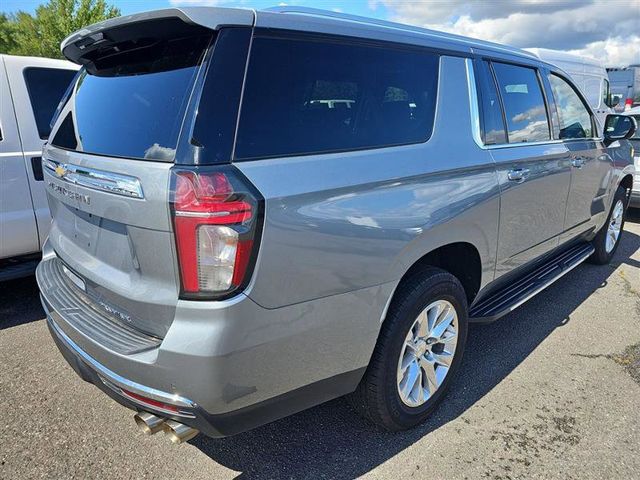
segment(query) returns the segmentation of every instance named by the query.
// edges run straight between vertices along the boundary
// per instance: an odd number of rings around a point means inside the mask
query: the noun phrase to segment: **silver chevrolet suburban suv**
[[[345,394],[370,420],[391,430],[409,428],[424,420],[441,400],[460,365],[470,322],[489,322],[507,314],[585,260],[607,264],[619,245],[634,172],[631,147],[626,140],[636,129],[633,117],[609,116],[604,131],[598,131],[592,110],[565,73],[522,50],[412,27],[317,10],[286,7],[264,11],[218,8],[167,9],[105,21],[72,34],[61,44],[65,57],[84,66],[57,120],[42,162],[53,221],[37,276],[51,334],[75,372],[136,413],[136,422],[148,434],[163,430],[177,443],[201,433],[215,437],[232,435]]]

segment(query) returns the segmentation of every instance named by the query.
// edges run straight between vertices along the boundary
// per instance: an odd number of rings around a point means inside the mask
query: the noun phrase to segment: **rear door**
[[[12,98],[5,67],[4,56],[0,56],[0,259],[38,252],[39,248],[38,237],[28,178],[28,172],[25,168],[24,158]]]
[[[119,28],[117,37],[122,41],[101,46],[101,51],[90,56],[56,122],[50,143],[44,153],[44,175],[53,218],[49,241],[61,261],[84,281],[83,286],[95,309],[114,314],[130,325],[148,334],[163,338],[173,319],[179,291],[169,204],[169,180],[183,123],[203,59],[213,39],[213,31],[173,18],[145,23],[143,32],[134,24]],[[141,34],[145,41],[134,42]]]
[[[43,144],[47,141],[51,129],[50,124],[55,111],[76,73],[78,67],[68,62],[46,59],[37,59],[22,57],[6,57],[8,77],[14,102],[20,137],[24,153],[24,166],[28,183],[25,193],[30,193],[38,232],[38,251],[47,237],[51,220],[43,181],[41,152]]]
[[[541,85],[541,79],[537,69],[532,66],[518,65],[493,61],[490,69],[483,63],[486,73],[493,77],[499,93],[499,100],[503,108],[506,131],[505,141],[489,146],[497,169],[501,190],[500,224],[498,245],[497,272],[498,276],[522,266],[555,248],[564,225],[565,208],[570,182],[570,156],[565,146],[552,140],[547,104]]]
[[[611,161],[602,142],[598,138],[596,122],[586,102],[569,79],[551,71],[548,75],[549,96],[553,108],[557,110],[558,127],[554,132],[554,136],[562,141],[570,153],[572,170],[571,185],[567,202],[565,230],[560,242],[569,240],[580,234],[591,230],[597,225],[602,223],[606,210],[605,202],[611,177]]]

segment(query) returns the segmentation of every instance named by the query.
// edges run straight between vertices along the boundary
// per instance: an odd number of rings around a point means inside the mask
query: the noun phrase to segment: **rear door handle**
[[[515,182],[520,183],[524,182],[527,177],[529,176],[530,172],[530,170],[525,168],[515,168],[517,169],[513,169],[508,172],[508,179]]]

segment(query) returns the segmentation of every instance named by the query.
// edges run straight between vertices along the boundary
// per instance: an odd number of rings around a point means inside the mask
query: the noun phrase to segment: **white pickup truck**
[[[52,116],[76,73],[78,66],[69,62],[44,58],[0,55],[0,281],[29,275],[34,271],[40,256],[41,247],[48,233],[50,222],[50,216],[44,188],[41,161],[41,150],[49,135]]]

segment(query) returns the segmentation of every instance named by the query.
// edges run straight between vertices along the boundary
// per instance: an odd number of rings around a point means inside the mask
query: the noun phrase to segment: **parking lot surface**
[[[632,213],[623,241],[611,266],[582,265],[510,315],[491,325],[472,327],[463,367],[447,399],[426,424],[411,431],[391,434],[379,430],[359,418],[341,398],[255,430],[231,438],[214,440],[200,436],[186,444],[174,447],[162,433],[149,437],[137,431],[131,412],[115,403],[94,387],[81,381],[61,357],[48,334],[34,278],[0,284],[0,401],[3,416],[0,431],[0,478],[187,478],[191,480],[222,478],[368,478],[493,479],[538,478],[590,479],[640,479],[640,213]]]

